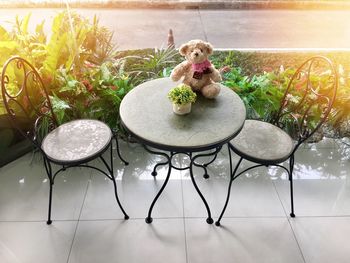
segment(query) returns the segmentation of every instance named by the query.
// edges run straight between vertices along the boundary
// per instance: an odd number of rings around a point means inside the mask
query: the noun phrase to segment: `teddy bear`
[[[181,63],[174,68],[170,76],[173,81],[178,81],[184,76],[183,83],[190,86],[194,92],[199,92],[205,97],[211,99],[215,98],[219,94],[220,90],[220,84],[216,82],[219,82],[222,80],[221,75],[218,70],[214,67],[208,59],[208,56],[213,53],[213,48],[211,44],[207,42],[200,40],[192,40],[187,43],[182,45],[179,49],[179,53],[187,59]]]

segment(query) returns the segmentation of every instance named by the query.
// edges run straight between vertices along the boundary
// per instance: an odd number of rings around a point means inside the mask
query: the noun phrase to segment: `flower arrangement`
[[[195,102],[197,96],[195,92],[193,92],[190,86],[183,84],[181,84],[175,87],[176,88],[171,89],[168,95],[169,100],[173,102],[173,110],[175,114],[182,115],[189,113],[191,110],[191,103]]]
[[[175,87],[176,88],[171,89],[168,95],[169,100],[178,105],[184,105],[190,103],[194,103],[196,100],[197,95],[195,94],[197,93],[193,92],[190,86],[183,84],[181,84]]]

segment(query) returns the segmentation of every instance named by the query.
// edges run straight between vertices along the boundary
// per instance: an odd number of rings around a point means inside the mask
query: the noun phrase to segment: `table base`
[[[193,173],[193,166],[200,167],[204,169],[204,173],[203,177],[207,179],[209,176],[207,170],[207,166],[213,162],[214,162],[216,158],[219,151],[221,150],[222,146],[215,148],[215,152],[198,154],[194,155],[194,153],[190,152],[171,152],[168,154],[164,152],[159,152],[151,149],[145,145],[143,146],[147,152],[164,157],[167,161],[157,163],[154,167],[152,174],[152,176],[157,176],[157,169],[159,166],[168,165],[168,170],[166,178],[161,188],[158,192],[151,204],[150,209],[149,207],[148,215],[145,220],[147,224],[152,223],[153,219],[151,216],[153,208],[155,204],[165,188],[169,180],[171,173],[172,169],[180,170],[184,170],[189,169],[190,173],[191,180],[197,192],[204,204],[207,211],[208,216],[206,220],[207,224],[212,224],[213,220],[211,216],[211,212],[208,204],[195,181]],[[178,154],[183,154],[187,155],[190,159],[190,164],[185,167],[178,167],[173,165],[172,161],[173,157]],[[209,157],[212,156],[214,158],[207,163],[201,164],[195,162],[197,158],[205,157]]]

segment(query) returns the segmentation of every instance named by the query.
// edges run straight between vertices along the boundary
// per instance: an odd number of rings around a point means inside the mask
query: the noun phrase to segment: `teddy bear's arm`
[[[185,75],[187,71],[188,71],[191,64],[187,61],[183,61],[183,62],[176,66],[173,70],[170,76],[170,77],[173,81],[177,81],[180,80],[181,77]]]
[[[222,78],[220,73],[212,64],[211,69],[212,73],[211,74],[211,78],[214,82],[218,82],[222,81]]]

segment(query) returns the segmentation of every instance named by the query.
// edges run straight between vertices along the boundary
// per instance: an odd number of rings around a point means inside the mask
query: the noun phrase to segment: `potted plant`
[[[183,84],[181,84],[175,87],[176,88],[171,89],[168,95],[169,100],[173,103],[173,110],[175,114],[182,115],[190,113],[191,109],[191,104],[195,102],[197,96],[195,92],[193,92],[190,86]]]

